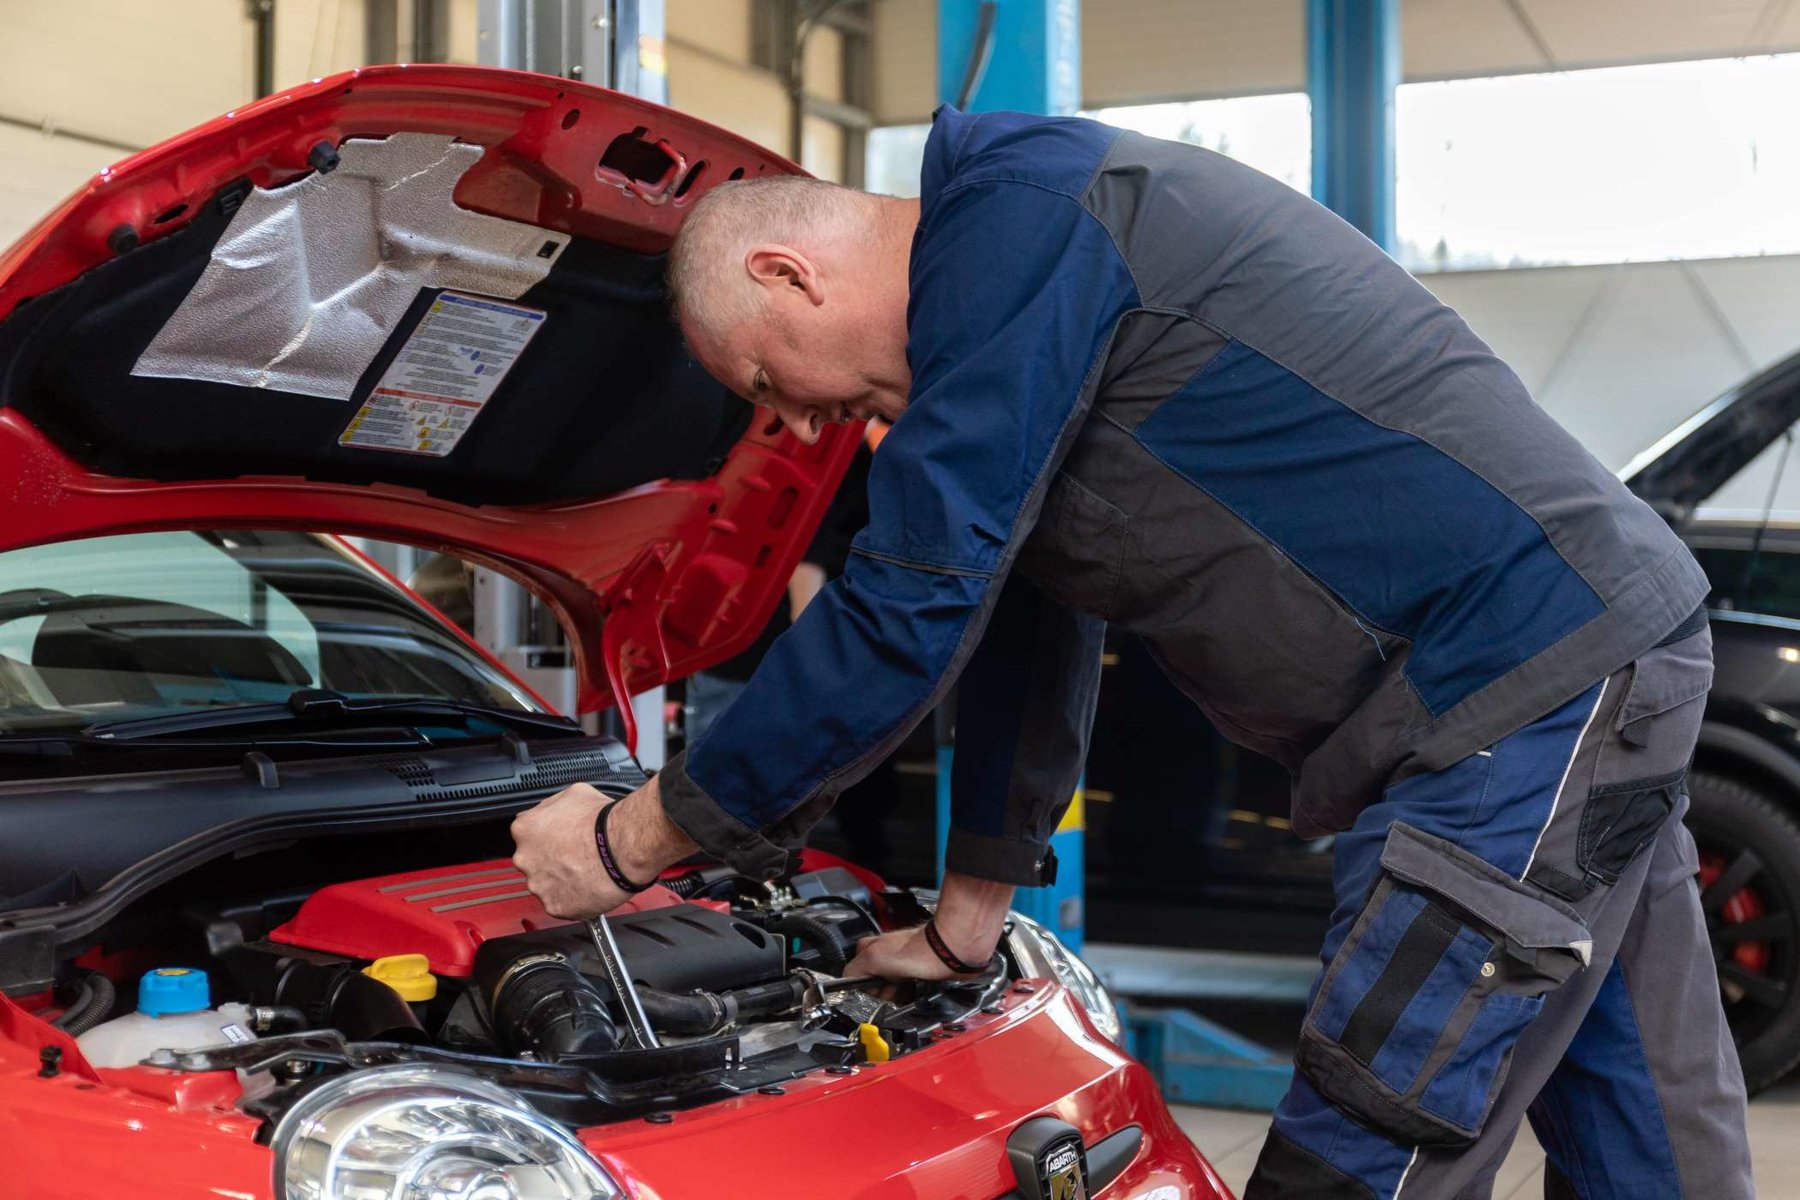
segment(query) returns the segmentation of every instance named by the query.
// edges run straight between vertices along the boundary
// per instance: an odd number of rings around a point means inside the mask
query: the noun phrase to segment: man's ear
[[[757,285],[779,291],[790,288],[803,295],[809,304],[816,305],[823,303],[823,292],[817,268],[811,259],[791,247],[780,244],[763,244],[752,247],[746,254],[745,267],[748,274]]]

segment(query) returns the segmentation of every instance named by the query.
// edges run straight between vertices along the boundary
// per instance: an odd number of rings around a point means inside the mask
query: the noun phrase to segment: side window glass
[[[1707,576],[1712,587],[1705,602],[1710,609],[1741,610],[1743,573],[1747,560],[1746,552],[1708,547],[1692,547],[1693,554]]]
[[[1695,554],[1714,587],[1708,600],[1709,606],[1800,620],[1800,555],[1765,543],[1753,561],[1750,550],[1728,549],[1696,549]]]

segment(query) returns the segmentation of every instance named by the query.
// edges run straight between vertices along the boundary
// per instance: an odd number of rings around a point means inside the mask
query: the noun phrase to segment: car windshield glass
[[[407,593],[372,571],[333,539],[295,532],[182,532],[106,536],[0,553],[0,735],[38,734],[174,713],[280,702],[302,688],[328,689],[351,698],[420,697],[524,711],[537,706]]]

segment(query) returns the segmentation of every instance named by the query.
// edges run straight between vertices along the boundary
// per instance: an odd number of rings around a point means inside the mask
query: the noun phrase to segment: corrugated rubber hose
[[[854,946],[848,935],[835,924],[800,912],[786,912],[769,921],[771,931],[783,936],[797,938],[819,953],[818,969],[826,974],[841,975],[853,952]]]
[[[90,972],[81,981],[75,999],[63,1013],[51,1022],[54,1026],[73,1036],[78,1036],[99,1024],[110,1014],[116,999],[116,989],[111,980],[100,972]]]

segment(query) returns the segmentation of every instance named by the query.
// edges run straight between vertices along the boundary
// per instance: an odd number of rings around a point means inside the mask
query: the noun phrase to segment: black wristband
[[[971,964],[961,959],[951,951],[937,927],[935,916],[924,925],[924,937],[928,946],[943,965],[955,973],[969,975],[980,974],[986,971],[992,960],[990,959],[979,964]]]
[[[622,801],[614,800],[602,806],[596,817],[594,834],[596,846],[602,866],[614,886],[628,894],[642,893],[658,881],[654,879],[642,884],[635,884],[628,880],[620,868],[609,844],[607,833],[607,824],[611,811]]]

